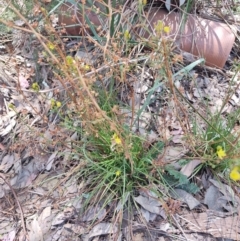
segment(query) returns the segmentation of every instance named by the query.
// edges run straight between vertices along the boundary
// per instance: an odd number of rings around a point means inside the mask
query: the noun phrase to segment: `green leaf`
[[[103,42],[102,41],[102,38],[98,35],[95,29],[95,27],[91,22],[86,13],[84,17],[84,18],[87,24],[90,28],[94,36],[99,43]],[[85,5],[78,3],[78,7],[81,11],[81,13],[85,12],[83,10],[84,7],[85,9]],[[93,1],[89,0],[87,0],[91,2],[90,3]],[[69,1],[71,0],[67,0]],[[93,12],[93,9],[92,10]]]
[[[167,167],[166,165],[166,170],[171,177],[171,181],[169,183],[169,178],[167,178],[167,182],[168,182],[170,186],[173,186],[184,190],[190,193],[196,194],[199,190],[198,186],[196,184],[192,183],[191,184],[187,177],[188,176],[186,176],[178,171],[174,169],[175,168],[170,165],[168,165]]]
[[[196,184],[192,183],[190,183],[189,180],[187,184],[180,185],[178,186],[177,187],[186,191],[189,193],[196,194],[198,192],[199,192],[200,189],[199,188]]]
[[[147,153],[147,158],[152,159],[156,159],[157,157],[161,152],[163,148],[164,144],[162,141],[158,141],[160,142],[155,143],[150,149]]]
[[[177,76],[181,76],[185,74],[187,74],[195,67],[200,64],[205,62],[205,59],[203,58],[201,58],[197,60],[181,69],[181,70],[174,74],[173,77],[176,78]]]
[[[179,165],[183,167],[184,166],[190,162],[190,160],[184,159],[180,159],[178,162]]]
[[[171,167],[170,168],[168,167],[167,169],[168,173],[172,176],[177,180],[178,180],[178,185],[188,184],[187,183],[189,182],[187,176],[186,176],[178,171],[177,171]]]
[[[113,37],[116,31],[116,27],[117,27],[121,18],[121,15],[118,13],[114,14],[112,16],[110,27],[110,36]]]

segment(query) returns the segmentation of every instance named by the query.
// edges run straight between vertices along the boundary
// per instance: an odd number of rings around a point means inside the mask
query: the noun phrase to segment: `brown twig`
[[[36,90],[27,89],[19,88],[12,87],[3,85],[0,85],[1,88],[5,88],[9,89],[23,92],[36,93],[47,93],[55,90],[62,91],[60,90],[64,90],[66,89],[57,87],[49,89],[36,91]]]
[[[2,173],[0,173],[0,176],[7,185],[11,190],[13,194],[19,208],[20,212],[22,225],[25,238],[27,235],[26,226],[25,224],[23,210],[21,206],[17,197],[16,193],[9,182],[6,179]]]

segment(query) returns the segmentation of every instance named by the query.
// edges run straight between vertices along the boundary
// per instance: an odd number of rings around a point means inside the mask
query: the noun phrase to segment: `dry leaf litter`
[[[237,240],[240,234],[239,221],[239,196],[230,186],[214,180],[210,174],[201,177],[200,194],[193,195],[179,188],[174,189],[170,199],[159,200],[154,193],[142,189],[134,199],[139,206],[139,210],[135,210],[130,214],[124,210],[122,229],[117,225],[109,222],[107,215],[109,210],[100,202],[83,214],[81,212],[85,198],[82,194],[82,184],[70,174],[80,168],[79,161],[71,161],[75,169],[68,167],[69,159],[71,155],[71,143],[78,138],[77,134],[66,130],[59,130],[56,124],[57,116],[46,117],[51,108],[51,98],[59,94],[54,90],[63,88],[54,77],[47,63],[42,63],[36,67],[31,46],[27,45],[30,41],[18,42],[23,38],[18,36],[17,40],[8,39],[1,42],[0,51],[0,168],[1,175],[0,184],[0,234],[1,240],[24,240],[26,230],[29,241],[72,240],[132,240],[136,241],[153,240],[165,241],[170,240],[216,240],[222,238]],[[167,88],[163,80],[156,85],[156,80],[150,66],[139,67],[134,76],[127,76],[127,80],[134,91],[135,99],[131,98],[128,89],[124,88],[120,97],[122,101],[128,102],[129,108],[121,109],[121,113],[125,116],[125,121],[129,124],[132,118],[131,110],[135,110],[134,117],[141,113],[139,120],[132,127],[133,131],[137,131],[151,143],[160,139],[167,140],[171,138],[162,161],[166,163],[181,159],[188,151],[187,143],[184,138],[185,131],[179,121],[179,115],[183,118],[185,114],[191,115],[192,110],[186,105],[184,113],[179,112],[173,100],[169,97]],[[224,74],[201,67],[196,68],[180,78],[175,78],[175,84],[183,96],[187,98],[200,113],[205,114],[206,106],[203,100],[208,100],[208,106],[212,113],[220,110],[225,100],[227,93],[231,93],[227,103],[222,110],[222,114],[230,113],[240,105],[240,96],[239,77],[227,70]],[[195,167],[200,164],[199,160],[194,160],[180,171],[188,177],[192,174]],[[96,56],[86,52],[78,51],[77,56],[94,65]],[[38,93],[29,88],[36,79],[41,82],[41,89]],[[15,52],[9,54],[4,44],[12,41],[15,46]],[[65,142],[65,146],[53,142],[56,136]],[[117,203],[114,208],[120,213],[122,203]],[[145,106],[145,100],[150,97],[152,101],[149,106]],[[97,219],[97,224],[91,227],[90,223]],[[34,39],[31,44],[39,45]],[[168,215],[175,221],[169,222]],[[22,216],[25,221],[24,226],[21,221]],[[66,168],[72,171],[66,173]],[[97,54],[100,59],[102,54]],[[143,222],[140,217],[144,218]]]

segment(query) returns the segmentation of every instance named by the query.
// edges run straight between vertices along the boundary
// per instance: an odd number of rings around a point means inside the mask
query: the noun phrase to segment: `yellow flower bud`
[[[159,34],[163,31],[164,25],[164,23],[160,20],[159,19],[157,23],[154,27],[154,28],[157,34]]]
[[[60,108],[62,104],[60,103],[62,102],[57,101],[56,103],[56,107],[59,108]]]
[[[37,82],[34,82],[32,85],[32,89],[36,91],[37,93],[40,89],[40,88]]]
[[[168,34],[170,31],[170,27],[169,26],[165,26],[163,29],[164,32]]]
[[[50,100],[51,104],[51,109],[53,109],[55,107],[56,101],[53,99]]]
[[[13,109],[14,111],[15,107],[13,103],[11,103],[8,105],[9,109]]]
[[[117,171],[115,172],[117,173],[115,173],[118,178],[121,174],[121,171],[119,170]]]
[[[47,46],[50,50],[54,50],[55,49],[55,45],[51,42],[49,42],[48,41]]]
[[[75,61],[72,56],[66,56],[66,64],[70,66],[74,66],[72,65],[76,62]]]
[[[84,69],[85,71],[89,71],[91,69],[89,65],[84,65]]]
[[[42,7],[40,8],[42,12],[46,14],[47,12],[45,8]]]
[[[128,30],[125,30],[124,34],[124,38],[127,42],[131,37],[131,35]]]

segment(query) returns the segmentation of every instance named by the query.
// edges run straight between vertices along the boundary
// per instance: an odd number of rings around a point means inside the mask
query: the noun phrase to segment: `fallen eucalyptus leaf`
[[[152,199],[139,195],[138,197],[134,197],[134,200],[144,208],[148,211],[154,213],[159,214],[161,209],[161,207],[160,209],[161,203],[156,199]]]
[[[217,211],[223,211],[222,204],[221,206],[220,202],[218,202],[220,197],[224,196],[220,193],[220,191],[214,186],[212,185],[207,189],[204,200],[204,204],[206,204],[207,205],[209,209]]]
[[[43,233],[39,224],[39,222],[38,222],[36,217],[35,217],[31,224],[29,235],[29,241],[43,241]]]
[[[152,213],[148,211],[142,207],[141,208],[140,210],[143,217],[144,217],[147,222],[152,221],[154,221],[157,216],[155,213]]]
[[[13,154],[7,154],[7,155],[3,157],[0,167],[0,171],[3,171],[5,174],[14,163],[16,156]]]
[[[181,189],[174,189],[173,193],[172,191],[171,193],[172,197],[181,201],[187,204],[190,209],[191,210],[198,206],[199,204],[200,206],[200,202],[192,196],[192,195],[185,191]]]
[[[117,226],[111,223],[107,223],[103,222],[104,223],[100,223],[93,227],[93,228],[89,233],[89,238],[91,238],[97,236],[110,234],[117,233],[118,231],[118,230]]]
[[[54,151],[56,152],[52,153],[47,162],[47,164],[45,168],[47,171],[50,171],[51,168],[54,160],[55,160],[56,154],[57,156],[58,151]]]
[[[181,173],[188,177],[191,176],[191,175],[196,167],[201,163],[201,160],[193,160],[191,161],[184,166],[182,168],[180,171]]]
[[[95,219],[99,219],[99,220],[103,219],[106,214],[106,210],[98,205],[99,206],[89,208],[87,212],[85,214],[82,219],[84,221],[91,221]]]
[[[166,218],[166,215],[164,209],[161,207],[159,206],[162,206],[161,202],[157,199],[150,197],[151,196],[146,197],[139,195],[138,197],[134,197],[134,200],[143,207],[143,208],[151,213],[160,215],[164,218]]]
[[[17,231],[13,230],[12,231],[4,235],[2,238],[3,241],[14,241],[15,240],[16,232]]]

